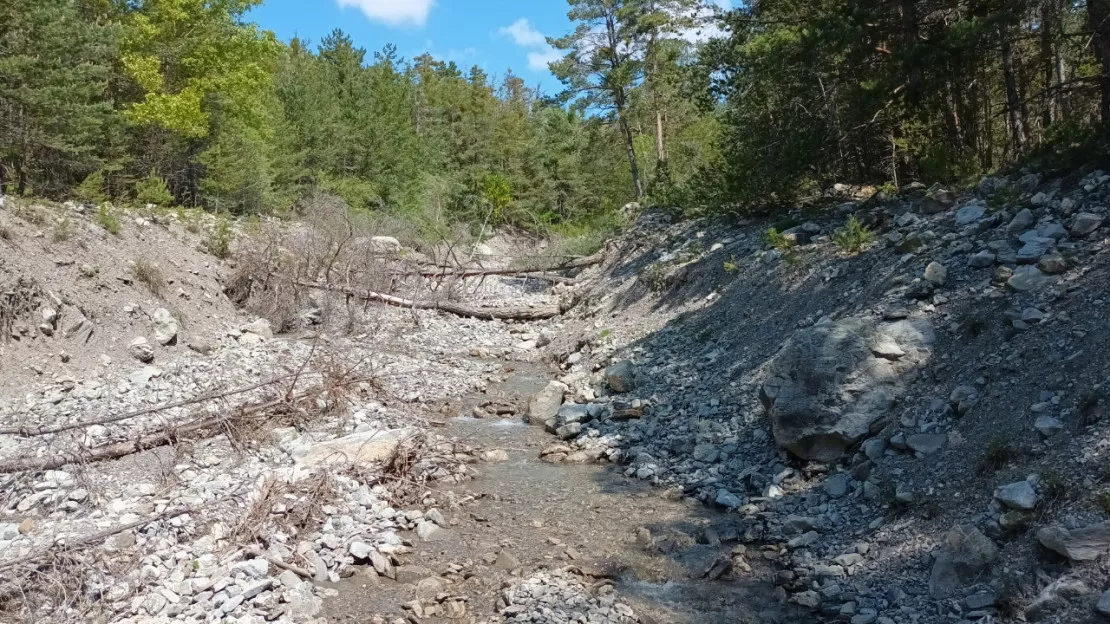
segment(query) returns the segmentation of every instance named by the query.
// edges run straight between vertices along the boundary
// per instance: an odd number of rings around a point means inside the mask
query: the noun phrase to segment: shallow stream
[[[736,533],[734,520],[703,505],[674,496],[602,466],[553,465],[540,461],[538,452],[555,438],[517,417],[485,419],[463,417],[451,419],[446,432],[478,448],[507,450],[509,461],[477,464],[475,480],[448,489],[462,507],[444,510],[452,526],[427,543],[412,536],[415,551],[404,564],[441,573],[452,564],[459,565],[466,580],[448,587],[447,591],[469,597],[467,621],[482,621],[494,613],[499,589],[517,573],[526,575],[535,569],[575,566],[587,574],[612,578],[619,596],[634,609],[643,622],[662,624],[729,624],[766,621],[792,621],[779,609],[770,586],[737,568],[714,581],[712,570],[731,560],[736,543],[727,537]],[[357,576],[344,582],[340,597],[328,608],[331,621],[366,621],[367,615],[379,613],[391,619],[405,613],[400,606],[416,597],[415,585]],[[481,401],[508,400],[521,404],[546,384],[551,374],[537,367],[515,365],[505,381],[466,401],[462,414]],[[504,551],[521,564],[515,571],[499,569],[498,556]],[[759,557],[756,552],[747,554],[747,562]],[[424,622],[457,621],[428,618]]]

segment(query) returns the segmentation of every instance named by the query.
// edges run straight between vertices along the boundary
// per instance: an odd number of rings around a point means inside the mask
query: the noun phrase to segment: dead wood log
[[[291,374],[249,386],[221,392],[212,392],[171,403],[154,406],[117,415],[98,419],[82,421],[49,427],[14,427],[0,428],[0,435],[14,435],[24,437],[33,437],[63,432],[76,429],[119,422],[186,406],[227,398],[269,386],[294,377],[295,376]]]
[[[266,410],[275,408],[286,402],[285,397],[240,410],[239,414],[231,416],[218,416],[195,420],[179,426],[160,429],[150,433],[143,434],[132,440],[101,445],[87,449],[37,457],[21,457],[0,461],[0,474],[8,474],[17,472],[51,470],[70,464],[89,463],[119,458],[132,454],[171,444],[189,435],[234,422],[239,422]]]
[[[592,266],[602,263],[605,257],[604,252],[599,252],[590,256],[579,258],[557,265],[527,268],[489,269],[460,269],[456,267],[436,266],[434,270],[422,270],[419,274],[423,277],[451,277],[462,278],[492,276],[520,276],[564,271]]]
[[[295,281],[299,286],[343,294],[359,298],[363,300],[403,308],[445,311],[458,316],[483,320],[513,320],[528,321],[549,319],[560,315],[572,308],[576,300],[566,304],[532,307],[510,306],[494,308],[484,308],[465,305],[447,301],[416,301],[370,291],[358,292],[352,289],[300,281]]]
[[[288,394],[279,398],[239,408],[235,414],[201,418],[176,426],[169,426],[145,433],[132,440],[105,444],[89,448],[38,457],[19,457],[0,461],[0,474],[57,469],[65,465],[96,462],[119,458],[132,454],[172,444],[189,436],[212,430],[220,430],[230,424],[240,424],[251,419],[264,418],[267,412],[282,405],[293,405],[311,397],[322,390],[316,389],[293,395]],[[343,382],[337,386],[349,385],[369,380],[369,378],[354,378]]]
[[[278,568],[292,572],[310,581],[313,580],[313,575],[304,569],[287,563],[281,560],[266,554],[258,547],[251,546],[243,549],[243,552],[251,556],[251,557],[264,559]]]
[[[0,572],[14,567],[38,561],[48,556],[89,546],[99,543],[111,536],[152,523],[177,517],[194,511],[186,508],[164,512],[153,517],[110,528],[76,540],[72,542],[56,544],[30,553],[24,556],[4,562],[0,562]]]

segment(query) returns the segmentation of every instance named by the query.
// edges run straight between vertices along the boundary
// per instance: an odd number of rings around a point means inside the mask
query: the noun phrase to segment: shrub
[[[99,205],[94,219],[98,225],[113,235],[119,235],[121,231],[121,225],[110,206],[106,203]]]
[[[1045,500],[1049,505],[1067,500],[1069,493],[1068,485],[1062,474],[1057,471],[1052,469],[1048,469],[1041,474],[1039,486]]]
[[[145,259],[140,257],[133,262],[131,271],[136,281],[143,283],[156,297],[161,297],[163,289],[165,285],[165,280],[159,267]]]
[[[1110,492],[1102,492],[1095,495],[1095,500],[1097,504],[1103,512],[1105,514],[1110,516]]]
[[[778,228],[772,227],[765,232],[763,236],[763,243],[780,251],[786,251],[792,248],[796,245],[796,241],[786,236],[779,231]]]
[[[662,262],[653,262],[641,271],[640,277],[652,292],[661,292],[667,289],[668,282],[667,270]]]
[[[136,201],[141,205],[151,204],[164,207],[172,206],[174,202],[174,198],[165,181],[160,177],[156,175],[152,170],[149,175],[139,180],[135,186],[135,193]]]
[[[74,196],[80,201],[87,204],[100,205],[108,200],[105,190],[105,179],[102,171],[97,170],[86,177],[82,182],[74,191]]]
[[[833,240],[843,252],[850,254],[857,254],[873,244],[875,237],[874,233],[869,229],[862,225],[857,218],[853,215],[849,219],[844,227],[838,229],[834,232]]]
[[[724,262],[723,267],[726,273],[731,274],[736,273],[739,269],[739,264],[734,255],[731,255],[729,259]]]
[[[1017,457],[1018,453],[1016,449],[1010,445],[1008,441],[1000,438],[995,438],[988,443],[979,464],[979,472],[982,474],[988,474],[996,471],[1002,468]]]
[[[61,242],[71,239],[75,233],[75,226],[73,222],[67,215],[55,222],[52,233],[52,237],[55,242]]]
[[[220,217],[206,239],[203,244],[208,253],[221,259],[227,258],[230,254],[230,248],[234,238],[234,233],[229,219],[225,217]]]

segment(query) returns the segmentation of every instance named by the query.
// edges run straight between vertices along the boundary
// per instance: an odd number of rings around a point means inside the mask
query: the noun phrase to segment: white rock
[[[154,357],[154,350],[145,337],[140,336],[132,340],[128,346],[128,354],[132,357],[141,362],[146,363],[153,361]]]
[[[176,342],[179,330],[178,322],[166,308],[159,308],[151,315],[152,327],[155,338],[158,343],[164,346],[172,344]]]
[[[1038,496],[1031,483],[1027,481],[1020,481],[999,487],[995,493],[995,498],[1008,507],[1012,509],[1023,510],[1030,510],[1034,509],[1038,501]]]

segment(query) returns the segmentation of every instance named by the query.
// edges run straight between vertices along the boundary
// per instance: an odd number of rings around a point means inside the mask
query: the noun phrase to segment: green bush
[[[102,204],[108,200],[105,190],[105,179],[102,171],[97,170],[86,177],[82,182],[74,191],[74,195],[77,200],[83,203],[94,205]]]
[[[778,228],[772,227],[767,230],[763,235],[763,243],[769,246],[780,251],[786,251],[792,248],[796,245],[796,241],[786,236],[779,231]]]
[[[151,204],[163,207],[168,207],[174,205],[174,198],[165,181],[152,171],[149,175],[139,180],[135,186],[135,197],[137,202],[141,205]]]
[[[221,216],[217,221],[215,225],[204,242],[204,246],[207,251],[214,256],[221,259],[227,258],[230,254],[230,249],[231,245],[234,240],[234,232],[231,226],[230,220],[225,216]]]
[[[849,219],[845,226],[836,230],[833,236],[833,240],[844,253],[854,254],[859,253],[873,244],[875,239],[875,235],[872,231],[861,224],[857,218],[853,215]]]
[[[121,225],[109,204],[105,203],[99,206],[94,219],[97,224],[113,235],[119,235],[121,230]]]
[[[155,264],[141,257],[134,260],[131,269],[132,274],[137,281],[144,284],[155,296],[161,298],[163,290],[166,284],[165,279],[159,267]]]
[[[76,231],[74,223],[67,215],[55,222],[52,233],[53,242],[61,242],[66,241],[73,237]]]

